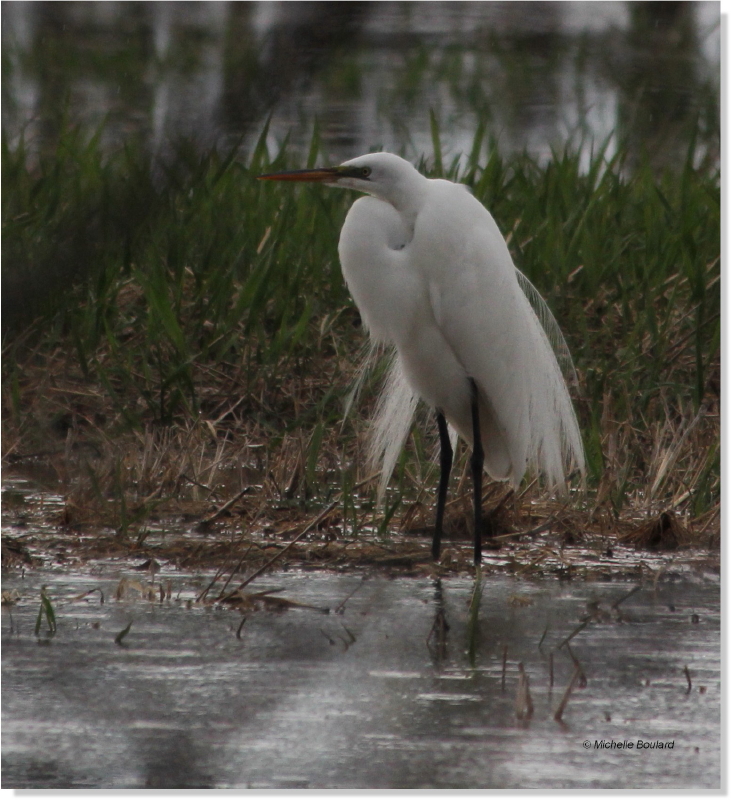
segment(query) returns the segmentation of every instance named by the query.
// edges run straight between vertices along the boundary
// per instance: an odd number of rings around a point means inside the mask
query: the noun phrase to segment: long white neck
[[[346,178],[338,181],[338,185],[368,193],[394,207],[401,217],[405,226],[413,230],[415,220],[429,193],[431,182],[417,171],[414,166],[402,158],[391,153],[374,153],[344,162],[343,167],[367,168],[370,172],[370,179]]]
[[[416,218],[427,197],[429,190],[430,181],[409,164],[409,169],[400,170],[388,184],[376,184],[369,193],[382,200],[391,204],[401,216],[405,225],[409,230],[413,231]]]

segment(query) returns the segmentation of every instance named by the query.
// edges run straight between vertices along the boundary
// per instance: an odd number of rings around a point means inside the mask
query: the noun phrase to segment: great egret
[[[340,234],[339,251],[343,275],[374,343],[394,345],[396,354],[378,406],[370,451],[382,461],[382,490],[387,482],[409,430],[418,396],[435,409],[441,449],[441,468],[432,554],[439,558],[447,490],[454,452],[447,422],[472,447],[471,468],[474,487],[474,561],[480,563],[482,531],[481,501],[483,467],[493,479],[519,484],[529,466],[542,473],[551,488],[564,487],[567,475],[574,467],[584,473],[584,454],[577,421],[557,356],[573,371],[565,341],[551,313],[530,282],[514,266],[507,246],[492,216],[464,185],[423,176],[407,161],[391,153],[374,153],[350,160],[339,166],[260,175],[265,180],[314,181],[367,193],[352,205]]]

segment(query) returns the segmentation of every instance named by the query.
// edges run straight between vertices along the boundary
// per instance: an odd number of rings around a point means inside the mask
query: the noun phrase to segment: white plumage
[[[382,466],[381,496],[409,431],[419,397],[437,411],[442,447],[442,472],[433,553],[438,557],[446,488],[452,457],[443,417],[472,448],[475,489],[475,560],[479,562],[482,520],[480,514],[482,458],[478,442],[484,451],[484,467],[492,478],[518,485],[529,467],[542,475],[549,488],[562,489],[572,468],[584,473],[584,454],[577,421],[557,355],[566,371],[573,372],[567,346],[552,315],[529,280],[515,268],[506,243],[491,215],[463,184],[426,178],[404,159],[389,153],[375,153],[350,160],[338,167],[265,175],[267,179],[319,181],[367,193],[350,208],[341,232],[339,250],[343,274],[373,342],[393,346],[396,352],[378,404],[371,432],[371,458]]]
[[[425,178],[404,159],[382,152],[343,163],[342,168],[370,168],[369,180],[341,179],[338,183],[374,193],[355,202],[347,215],[340,237],[339,251],[344,277],[373,340],[395,346],[397,353],[377,409],[371,440],[371,456],[383,462],[382,487],[387,483],[412,422],[416,395],[443,412],[449,422],[469,444],[472,436],[469,377],[477,382],[486,472],[493,478],[519,484],[528,466],[543,474],[550,488],[561,487],[570,468],[584,469],[583,447],[574,411],[553,347],[520,282],[531,292],[534,303],[543,302],[525,277],[515,269],[507,245],[489,212],[461,184]],[[541,315],[565,362],[569,354],[556,323],[543,303]]]

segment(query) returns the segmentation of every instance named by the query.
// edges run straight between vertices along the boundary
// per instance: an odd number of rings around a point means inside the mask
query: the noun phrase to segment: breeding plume
[[[371,456],[382,465],[381,492],[387,483],[411,425],[418,397],[435,409],[441,449],[441,469],[432,553],[439,557],[446,497],[454,447],[447,422],[472,448],[471,469],[474,487],[475,564],[480,562],[482,530],[481,504],[483,468],[494,479],[518,485],[528,468],[541,473],[550,488],[562,488],[571,469],[585,470],[580,433],[562,370],[573,372],[566,344],[551,313],[530,282],[514,267],[507,245],[491,215],[463,184],[425,178],[408,161],[389,153],[376,153],[352,159],[337,167],[261,175],[268,180],[315,181],[367,193],[352,205],[341,231],[339,249],[343,275],[373,342],[392,346],[396,353],[378,405],[372,431]]]

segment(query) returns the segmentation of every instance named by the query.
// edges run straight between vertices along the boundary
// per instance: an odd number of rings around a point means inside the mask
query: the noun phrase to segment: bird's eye
[[[370,176],[371,172],[372,171],[370,167],[364,167],[362,168],[361,169],[361,175],[363,178],[367,178]]]

